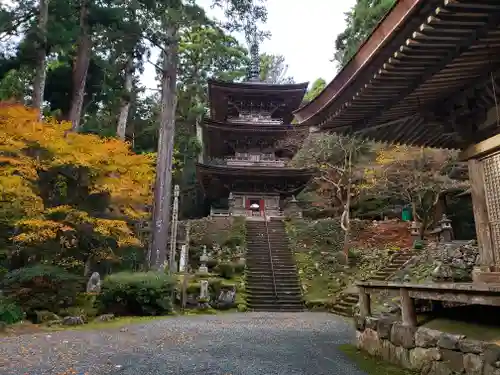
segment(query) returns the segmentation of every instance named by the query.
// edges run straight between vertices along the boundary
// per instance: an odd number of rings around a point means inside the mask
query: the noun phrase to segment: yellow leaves
[[[13,237],[14,242],[27,244],[42,243],[51,240],[55,240],[60,232],[73,229],[63,224],[49,220],[30,219],[28,220],[23,220],[18,223],[18,228],[23,232]]]
[[[0,176],[3,162],[7,161],[21,170],[21,174],[27,177],[34,177],[34,165],[41,169],[48,169],[61,166],[69,165],[88,168],[93,176],[93,189],[100,191],[106,191],[118,198],[122,197],[134,201],[147,202],[150,196],[151,188],[154,178],[154,157],[150,155],[136,155],[131,151],[128,143],[115,139],[103,139],[96,135],[80,134],[70,132],[71,124],[67,122],[58,122],[53,119],[49,119],[42,123],[38,121],[36,113],[20,105],[12,105],[0,104],[0,154],[4,159],[0,160]],[[35,146],[49,156],[41,158],[27,158],[22,156],[21,151]],[[6,155],[9,152],[15,156]]]

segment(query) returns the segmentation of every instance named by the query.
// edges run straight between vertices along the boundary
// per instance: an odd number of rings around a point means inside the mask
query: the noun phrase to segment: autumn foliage
[[[50,119],[40,122],[37,113],[17,104],[0,103],[0,247],[8,264],[7,268],[13,269],[36,263],[53,264],[80,273],[87,266],[106,260],[120,261],[120,249],[140,244],[132,230],[132,223],[146,216],[152,197],[151,193],[154,176],[154,155],[137,155],[131,151],[128,144],[119,140],[70,132],[71,124]]]

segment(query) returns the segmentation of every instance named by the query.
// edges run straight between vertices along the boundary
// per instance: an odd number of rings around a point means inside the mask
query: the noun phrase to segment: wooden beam
[[[486,155],[494,152],[500,149],[500,134],[498,134],[481,142],[472,145],[460,153],[459,157],[461,161],[467,161],[472,159],[476,159]]]
[[[468,161],[469,167],[469,176],[471,187],[471,193],[476,231],[479,250],[479,260],[481,265],[488,266],[493,265],[495,261],[491,232],[487,207],[484,181],[483,170],[480,161],[472,159]]]

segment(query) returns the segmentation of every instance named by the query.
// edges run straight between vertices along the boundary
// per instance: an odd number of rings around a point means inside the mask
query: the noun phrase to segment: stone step
[[[284,304],[278,304],[261,303],[257,304],[253,304],[249,305],[248,306],[249,309],[255,311],[303,311],[304,307],[302,303]]]
[[[359,297],[355,296],[350,296],[346,297],[342,297],[341,300],[346,302],[349,303],[355,304],[358,303],[359,299]]]
[[[299,283],[295,284],[297,285],[291,285],[289,286],[280,284],[276,284],[276,287],[277,291],[284,292],[296,292],[300,294],[301,294],[301,288]],[[270,289],[269,290],[269,286],[272,288],[272,282],[270,285],[246,285],[245,291],[247,292],[247,293],[251,291],[257,293],[264,292],[268,292],[273,289]]]
[[[284,304],[288,304],[301,303],[301,296],[296,296],[278,295],[278,298],[274,295],[247,295],[247,304],[271,303],[278,302]]]
[[[353,315],[351,310],[349,310],[342,308],[338,308],[337,306],[333,306],[331,309],[331,312],[337,315],[343,316],[346,317],[352,317]]]
[[[295,269],[285,268],[280,268],[274,267],[274,269],[266,268],[267,269],[261,268],[263,269],[255,268],[248,268],[247,271],[247,276],[261,277],[262,276],[275,276],[288,276],[292,275],[296,277],[297,277],[297,272],[295,272]]]
[[[272,280],[263,280],[259,281],[255,280],[252,281],[248,280],[246,290],[249,291],[253,291],[257,292],[261,290],[266,289],[273,290],[273,284]],[[288,281],[281,280],[281,281],[275,283],[276,285],[276,289],[282,291],[289,291],[300,290],[300,286],[299,282],[293,281],[292,280]]]
[[[247,296],[251,296],[253,297],[257,296],[262,297],[266,297],[266,296],[275,298],[274,297],[275,295],[272,286],[269,289],[265,290],[247,290]],[[302,298],[302,294],[298,291],[296,290],[287,292],[287,291],[277,289],[276,292],[278,295],[284,298],[290,297],[293,298]]]

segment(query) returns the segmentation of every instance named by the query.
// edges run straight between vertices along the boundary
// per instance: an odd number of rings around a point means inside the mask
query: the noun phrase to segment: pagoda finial
[[[250,58],[251,56],[250,69],[249,80],[252,82],[256,82],[260,81],[260,59],[258,42],[256,37],[255,37],[250,47]]]

